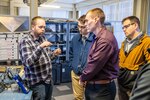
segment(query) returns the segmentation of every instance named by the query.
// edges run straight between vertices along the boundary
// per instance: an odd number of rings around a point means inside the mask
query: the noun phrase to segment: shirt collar
[[[98,33],[94,33],[95,35],[95,40],[96,38],[101,36],[101,32],[102,34],[105,29],[106,31],[106,27],[105,26],[101,27],[101,28]]]
[[[143,36],[143,34],[141,31],[138,36],[131,40],[130,41],[127,37],[126,40],[128,43],[131,43],[139,39],[141,38],[139,37]]]
[[[90,33],[86,34],[88,35],[82,35],[82,37],[84,37],[88,38]]]
[[[90,41],[94,40],[93,39],[93,35],[95,35],[93,33],[89,33],[86,35],[87,39],[85,40]],[[82,39],[82,35],[80,33],[80,36],[79,41],[83,40]]]

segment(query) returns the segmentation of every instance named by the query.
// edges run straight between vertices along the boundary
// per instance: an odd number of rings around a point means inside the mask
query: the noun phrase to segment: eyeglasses
[[[126,29],[135,23],[131,23],[131,24],[126,25],[122,27],[122,29]]]
[[[86,26],[82,26],[78,25],[78,28],[84,29]]]
[[[46,26],[37,26],[41,29],[44,28],[45,30]]]

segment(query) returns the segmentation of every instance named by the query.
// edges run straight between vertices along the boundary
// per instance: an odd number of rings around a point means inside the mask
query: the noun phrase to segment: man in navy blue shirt
[[[84,23],[85,15],[81,16],[78,20],[78,28],[80,32],[80,34],[75,35],[72,40],[70,46],[70,61],[72,69],[71,74],[72,80],[72,84],[73,92],[75,100],[83,100],[84,96],[84,87],[79,84],[79,76],[81,75],[82,71],[85,67],[86,61],[87,63],[87,58],[89,50],[90,47],[93,39],[93,35],[92,33],[88,33],[86,28],[85,27]]]

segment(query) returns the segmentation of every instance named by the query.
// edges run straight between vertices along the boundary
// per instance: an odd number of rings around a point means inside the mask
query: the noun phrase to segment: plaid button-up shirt
[[[50,83],[52,74],[51,70],[52,68],[50,56],[52,53],[48,47],[43,48],[42,49],[39,45],[45,41],[46,41],[46,38],[44,36],[40,36],[39,38],[34,39],[32,35],[30,33],[29,35],[25,37],[20,41],[19,45],[19,49],[21,60],[24,66],[25,66],[24,70],[25,68],[25,75],[27,80],[29,84],[29,85],[33,85],[40,82]]]

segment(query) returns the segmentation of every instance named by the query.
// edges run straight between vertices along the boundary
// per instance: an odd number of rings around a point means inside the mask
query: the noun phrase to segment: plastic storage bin
[[[55,85],[57,85],[61,83],[61,78],[60,80],[61,74],[61,64],[57,63],[53,64],[52,65],[52,76],[54,84]]]

